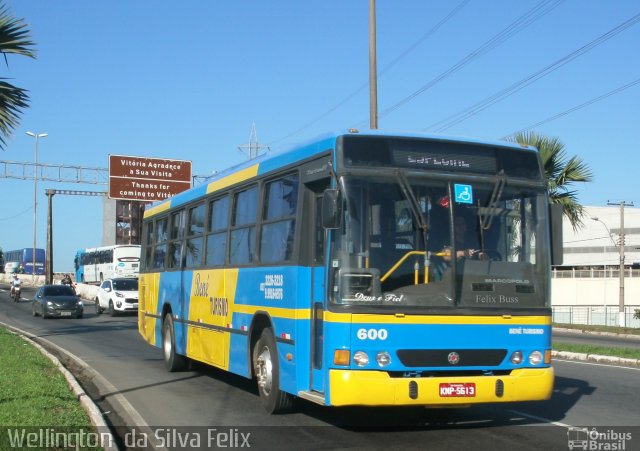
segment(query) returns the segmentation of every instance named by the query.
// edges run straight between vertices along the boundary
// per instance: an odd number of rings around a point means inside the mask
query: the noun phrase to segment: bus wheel
[[[182,371],[187,367],[187,357],[177,354],[175,343],[175,334],[172,316],[170,313],[165,316],[162,331],[162,343],[163,355],[166,367],[171,372]]]
[[[289,394],[280,390],[279,379],[279,369],[276,345],[271,327],[263,330],[260,338],[254,347],[253,356],[253,364],[260,396],[263,405],[268,412],[275,414],[289,412],[293,404],[292,396]]]

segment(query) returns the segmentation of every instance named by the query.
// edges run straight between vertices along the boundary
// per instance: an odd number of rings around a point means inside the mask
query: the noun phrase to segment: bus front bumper
[[[422,405],[437,406],[449,406],[487,403],[546,400],[550,398],[553,390],[554,372],[552,367],[545,368],[530,368],[513,370],[510,374],[497,376],[423,377],[392,378],[384,371],[330,370],[330,405],[337,406],[357,405],[382,406]]]

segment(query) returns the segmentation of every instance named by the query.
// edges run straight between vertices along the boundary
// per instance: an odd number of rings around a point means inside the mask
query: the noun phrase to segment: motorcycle
[[[14,302],[19,302],[21,298],[21,287],[14,287],[12,292],[11,296]]]

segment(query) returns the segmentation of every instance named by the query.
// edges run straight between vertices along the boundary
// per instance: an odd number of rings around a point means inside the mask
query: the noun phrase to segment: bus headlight
[[[542,352],[538,351],[533,351],[529,356],[529,363],[532,365],[538,365],[542,362],[543,358]]]
[[[363,367],[369,364],[369,358],[368,356],[365,352],[361,351],[357,351],[354,355],[353,359],[357,366]]]
[[[510,359],[511,363],[515,365],[522,363],[523,359],[523,353],[520,351],[514,351],[511,356]]]
[[[389,353],[385,351],[380,351],[376,356],[376,360],[378,364],[380,367],[384,367],[388,366],[391,362],[391,357]]]

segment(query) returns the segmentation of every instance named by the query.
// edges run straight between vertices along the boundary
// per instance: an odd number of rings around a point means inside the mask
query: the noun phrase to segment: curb
[[[100,440],[100,445],[106,451],[118,451],[115,439],[101,412],[98,407],[87,394],[70,371],[63,366],[59,359],[34,340],[36,336],[13,326],[0,322],[1,325],[39,350],[45,356],[50,359],[66,379],[68,385],[76,398],[89,417],[91,423],[96,429],[99,434]]]
[[[595,363],[614,365],[629,367],[635,367],[640,368],[640,359],[632,359],[617,357],[592,354],[579,353],[563,351],[552,351],[552,358],[567,360]]]

